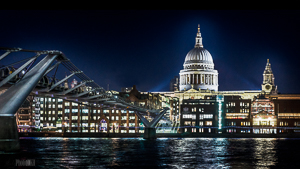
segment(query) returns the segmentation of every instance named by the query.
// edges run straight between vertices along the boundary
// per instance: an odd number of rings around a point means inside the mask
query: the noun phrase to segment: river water
[[[300,139],[283,139],[261,138],[186,138],[159,138],[153,141],[145,140],[141,138],[58,138],[51,137],[47,138],[20,138],[21,151],[17,153],[0,153],[1,161],[0,168],[11,168],[16,167],[16,161],[23,161],[30,160],[35,167],[40,168],[176,168],[257,168],[300,168]]]

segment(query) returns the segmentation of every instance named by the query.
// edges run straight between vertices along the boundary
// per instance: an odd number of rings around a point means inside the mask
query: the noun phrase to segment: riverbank
[[[221,134],[213,133],[158,133],[156,134],[157,138],[300,138],[300,134],[296,133],[276,134],[235,134],[225,133]],[[37,132],[33,132],[31,133],[19,133],[19,137],[72,137],[79,138],[83,137],[98,138],[143,138],[143,133],[65,133]]]

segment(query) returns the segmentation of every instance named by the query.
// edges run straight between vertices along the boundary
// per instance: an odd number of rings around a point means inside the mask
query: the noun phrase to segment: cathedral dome
[[[183,64],[196,63],[202,63],[213,64],[213,60],[211,55],[208,50],[204,49],[206,48],[198,47],[196,47],[194,48],[188,52],[185,58],[185,63]]]
[[[204,48],[203,49],[202,39],[200,31],[200,25],[198,25],[198,29],[195,41],[196,39],[194,48],[189,51],[186,56],[185,59],[183,66],[183,70],[180,70],[179,77],[180,75],[180,80],[179,90],[182,91],[193,89],[199,90],[209,90],[218,91],[218,71],[214,69],[214,65],[212,57],[209,51]]]

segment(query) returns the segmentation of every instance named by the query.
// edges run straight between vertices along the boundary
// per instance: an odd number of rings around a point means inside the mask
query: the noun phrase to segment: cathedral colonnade
[[[218,73],[202,73],[196,72],[198,73],[185,72],[187,73],[181,73],[180,76],[180,85],[183,87],[185,87],[185,85],[189,86],[191,85],[195,86],[192,88],[196,89],[200,89],[199,88],[203,89],[207,89],[208,85],[211,86],[215,86],[218,87]],[[212,87],[208,87],[210,88]]]

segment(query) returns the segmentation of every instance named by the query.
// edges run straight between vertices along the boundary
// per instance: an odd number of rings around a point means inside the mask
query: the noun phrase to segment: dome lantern
[[[200,24],[198,24],[198,30],[195,40],[196,38],[195,47],[195,48],[199,48],[199,47],[203,48],[202,39],[200,31]]]

